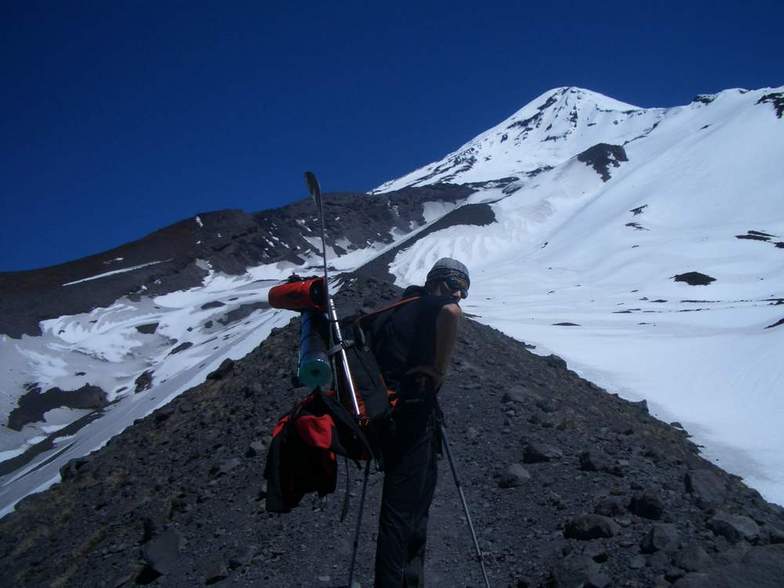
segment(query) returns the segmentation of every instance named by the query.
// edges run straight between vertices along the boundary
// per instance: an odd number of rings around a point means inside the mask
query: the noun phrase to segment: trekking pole
[[[468,507],[458,475],[455,466],[448,441],[447,435],[443,421],[440,415],[440,409],[438,409],[439,415],[438,419],[442,441],[459,495],[461,500],[468,526],[472,536],[473,541],[481,568],[484,581],[486,587],[490,588],[490,584],[488,578],[485,567],[483,557],[472,522]]]
[[[366,463],[361,496],[353,541],[352,552],[348,583],[348,588],[353,588],[353,580],[355,567],[356,557],[358,551],[359,537],[361,524],[363,513],[370,470],[370,459]]]
[[[311,195],[317,207],[320,218],[324,280],[324,293],[329,321],[331,326],[330,333],[330,344],[333,349],[337,348],[340,361],[346,377],[347,384],[350,394],[355,417],[360,418],[360,410],[355,389],[350,373],[348,361],[338,320],[334,301],[329,291],[328,282],[328,270],[326,248],[326,242],[325,221],[322,196],[317,178],[313,172],[305,171],[305,180]],[[334,369],[332,373],[338,373]]]

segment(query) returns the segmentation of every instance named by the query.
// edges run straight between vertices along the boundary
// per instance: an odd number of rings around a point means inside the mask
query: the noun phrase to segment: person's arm
[[[456,343],[457,331],[459,322],[462,312],[458,304],[447,304],[440,309],[436,319],[435,356],[434,367],[441,378],[444,375],[448,366],[450,358]]]

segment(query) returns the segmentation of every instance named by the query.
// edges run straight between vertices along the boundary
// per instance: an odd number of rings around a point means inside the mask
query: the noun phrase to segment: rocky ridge
[[[308,257],[320,254],[320,244],[315,239],[320,229],[311,200],[305,199],[275,209],[252,213],[236,210],[225,210],[199,214],[154,232],[147,236],[114,249],[68,263],[30,271],[0,273],[0,333],[17,339],[24,334],[40,335],[39,321],[89,311],[97,307],[108,306],[123,296],[139,299],[144,296],[155,296],[200,285],[210,269],[230,275],[243,274],[248,267],[281,262],[303,265]],[[425,223],[424,208],[426,203],[456,204],[466,199],[475,190],[469,187],[445,184],[418,188],[407,188],[383,195],[370,196],[360,193],[331,193],[324,196],[327,243],[339,255],[374,244],[391,244],[394,240],[393,234],[402,235]]]
[[[685,431],[652,418],[644,403],[629,403],[576,376],[557,356],[539,357],[498,331],[465,319],[450,374],[441,395],[454,452],[493,585],[530,586],[776,586],[784,573],[784,513],[733,477],[703,459]],[[296,361],[297,321],[274,333],[242,361],[227,362],[206,381],[140,421],[98,451],[63,468],[62,483],[18,503],[16,512],[0,521],[0,575],[17,586],[189,586],[215,584],[230,586],[337,586],[345,582],[361,476],[353,465],[349,485],[352,507],[347,521],[339,523],[344,481],[341,467],[338,493],[323,500],[308,498],[288,516],[266,513],[262,473],[269,433],[277,418],[305,393],[290,382]],[[431,512],[427,572],[431,586],[474,586],[482,584],[447,463],[441,462],[439,485]],[[358,274],[344,285],[337,302],[341,314],[390,301],[397,291],[385,282]],[[373,474],[361,536],[358,579],[370,586],[381,475]]]

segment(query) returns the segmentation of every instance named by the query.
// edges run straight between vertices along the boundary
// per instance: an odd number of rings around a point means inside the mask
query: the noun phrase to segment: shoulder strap
[[[358,318],[356,322],[361,322],[367,319],[396,308],[419,299],[419,295],[406,298],[402,299],[396,302],[373,311]]]

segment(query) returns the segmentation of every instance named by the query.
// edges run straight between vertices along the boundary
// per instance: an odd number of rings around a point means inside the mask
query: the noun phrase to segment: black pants
[[[385,471],[375,565],[375,587],[380,588],[408,588],[424,586],[424,561],[429,509],[437,483],[437,463],[440,439],[438,426],[433,408],[424,403],[400,407],[394,418],[395,431],[384,449]]]

